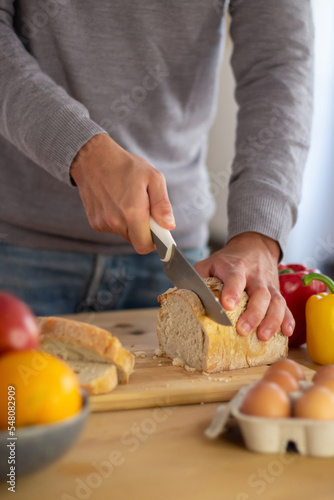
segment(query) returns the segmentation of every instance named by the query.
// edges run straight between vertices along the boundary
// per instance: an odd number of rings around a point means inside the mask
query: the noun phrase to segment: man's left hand
[[[226,310],[232,310],[240,302],[243,290],[248,293],[249,299],[246,310],[240,317],[237,323],[237,332],[242,336],[246,336],[257,330],[257,335],[260,340],[268,341],[280,327],[284,335],[290,337],[293,332],[295,321],[280,292],[277,266],[281,248],[275,240],[255,232],[240,233],[231,239],[224,248],[216,252],[206,259],[196,264],[195,268],[202,277],[217,276],[224,284],[221,301],[223,306]]]

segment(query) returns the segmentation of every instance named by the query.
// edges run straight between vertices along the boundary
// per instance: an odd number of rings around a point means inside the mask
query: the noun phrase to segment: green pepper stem
[[[327,287],[331,293],[334,293],[334,282],[332,279],[325,275],[318,273],[310,273],[302,277],[302,281],[305,286],[307,286],[314,280],[320,281],[324,283]]]
[[[286,268],[288,269],[283,269],[279,270],[279,275],[288,274],[292,274],[295,272],[291,269]]]

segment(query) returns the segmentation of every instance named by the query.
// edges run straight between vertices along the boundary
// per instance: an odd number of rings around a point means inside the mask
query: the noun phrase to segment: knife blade
[[[197,294],[201,301],[206,311],[208,317],[218,323],[227,326],[232,326],[231,322],[228,317],[225,310],[218,299],[208,287],[202,278],[181,253],[176,244],[170,232],[162,227],[150,216],[150,227],[153,240],[157,248],[158,255],[163,264],[163,269],[165,274],[172,282],[176,287],[190,290]]]

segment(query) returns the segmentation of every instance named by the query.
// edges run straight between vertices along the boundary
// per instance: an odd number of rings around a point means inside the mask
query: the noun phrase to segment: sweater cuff
[[[47,170],[48,172],[59,180],[73,187],[70,176],[70,167],[75,157],[81,148],[94,136],[103,133],[108,134],[105,130],[89,118],[87,111],[84,108],[80,109],[77,105],[70,104],[60,108],[56,113],[49,117],[43,125],[43,129],[37,140],[36,156],[37,163]]]
[[[238,234],[251,231],[259,233],[269,237],[278,242],[281,250],[280,261],[286,248],[289,234],[295,222],[295,216],[292,212],[290,203],[274,196],[260,196],[258,197],[251,196],[247,198],[229,200],[228,213],[229,217],[228,234],[227,241]]]

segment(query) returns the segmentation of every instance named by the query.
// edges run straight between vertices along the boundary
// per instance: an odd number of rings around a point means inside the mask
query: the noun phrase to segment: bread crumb
[[[203,375],[209,376],[209,374],[208,373],[203,371],[202,374]]]
[[[138,352],[134,352],[134,355],[139,358],[146,358],[146,352],[144,351],[136,351]]]
[[[228,379],[226,378],[212,378],[209,374],[205,373],[208,377],[208,380],[215,382],[226,382],[224,383],[228,382]],[[204,375],[204,372],[203,373]]]
[[[160,367],[163,366],[163,363],[158,363],[159,368]]]
[[[163,354],[162,350],[159,348],[157,348],[154,352],[155,355],[159,357],[161,357]]]
[[[196,369],[187,365],[184,366],[184,367],[188,372],[192,372],[196,371]]]
[[[172,364],[174,366],[183,366],[181,367],[185,366],[185,364],[183,360],[177,357],[173,359]]]
[[[157,359],[157,356],[154,355],[153,358],[154,360]]]

